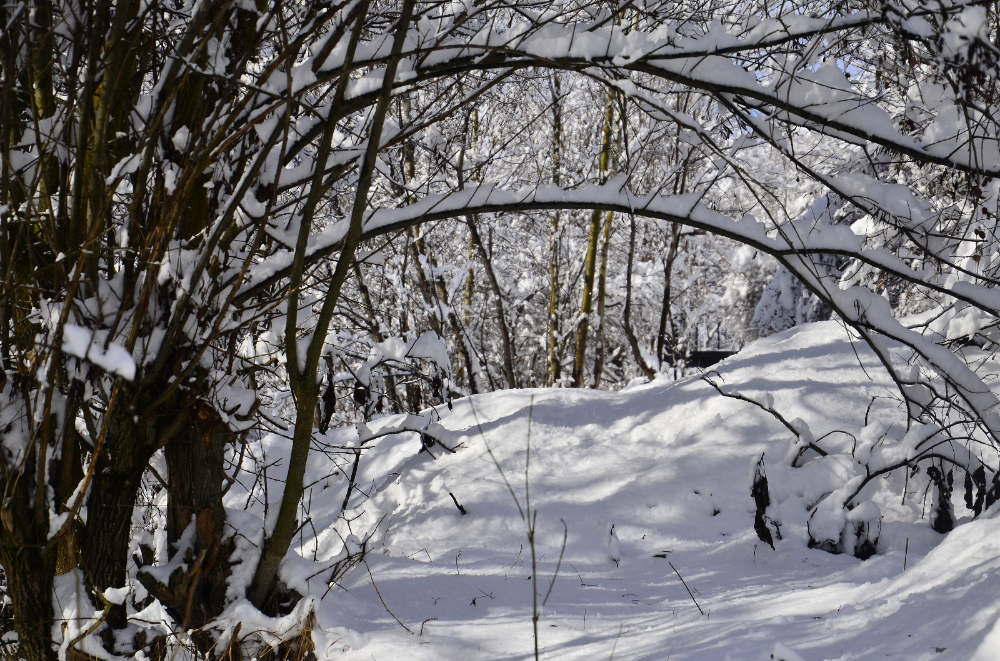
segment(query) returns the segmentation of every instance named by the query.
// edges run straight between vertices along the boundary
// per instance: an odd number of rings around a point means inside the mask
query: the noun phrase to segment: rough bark
[[[80,563],[89,587],[96,593],[102,593],[108,588],[125,587],[132,518],[138,492],[147,463],[161,441],[177,431],[179,426],[173,416],[164,412],[160,415],[141,407],[137,407],[126,397],[121,397],[117,408],[108,414],[113,416],[103,450],[97,455],[93,480],[87,504],[87,521],[80,534]],[[122,628],[126,625],[124,604],[110,607],[105,621],[112,630]]]
[[[33,451],[24,459],[20,474],[13,476],[9,466],[4,466],[2,485],[5,499],[0,508],[0,560],[3,564],[8,594],[11,599],[21,654],[29,661],[50,661],[56,657],[52,643],[51,626],[53,619],[52,590],[57,561],[56,546],[47,543],[47,517],[36,516],[36,501],[33,497],[36,471],[39,464],[37,452]],[[44,439],[36,447],[46,443]]]
[[[235,436],[213,408],[205,402],[193,402],[182,415],[186,418],[185,428],[166,445],[165,454],[168,470],[167,538],[170,549],[185,553],[186,570],[178,569],[165,586],[143,572],[139,572],[139,579],[151,594],[160,600],[174,619],[186,630],[199,629],[222,612],[225,600],[229,545],[222,542],[225,513],[222,501],[227,478],[223,470],[225,447],[235,440]],[[187,526],[195,524],[194,545],[184,550],[175,548]],[[208,652],[212,643],[211,636],[200,632],[194,639],[201,652]]]
[[[0,543],[0,557],[8,582],[7,591],[12,603],[20,654],[28,661],[52,661],[57,658],[51,635],[53,616],[52,594],[56,563],[56,555],[54,551],[12,542],[6,535]]]

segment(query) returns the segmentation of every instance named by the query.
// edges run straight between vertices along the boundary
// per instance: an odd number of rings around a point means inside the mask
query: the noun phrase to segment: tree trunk
[[[630,219],[630,230],[629,247],[626,268],[626,295],[623,313],[623,324],[625,333],[630,345],[636,363],[645,376],[651,381],[655,378],[655,373],[646,361],[642,353],[639,342],[631,323],[632,273],[634,260],[636,225],[634,215]]]
[[[319,390],[316,377],[326,335],[343,285],[353,264],[354,255],[363,235],[362,221],[368,198],[397,67],[414,6],[414,0],[404,0],[394,34],[391,55],[386,67],[377,104],[374,112],[366,150],[359,172],[358,182],[348,230],[307,350],[304,371],[299,371],[297,325],[298,288],[302,281],[312,215],[319,201],[320,183],[326,168],[316,166],[309,198],[304,208],[290,278],[289,310],[286,331],[289,382],[296,399],[296,418],[285,486],[274,529],[265,539],[260,559],[246,596],[259,610],[270,602],[276,586],[278,569],[287,552],[298,525],[297,516],[304,489],[303,480],[311,444]],[[334,100],[335,107],[344,97],[348,80],[346,64],[353,61],[354,51],[360,39],[368,4],[363,0],[360,14],[354,25],[343,72]],[[328,118],[316,162],[326,164],[337,118],[332,113]]]
[[[124,587],[126,583],[128,555],[132,518],[138,490],[141,484],[142,469],[126,471],[111,469],[106,461],[102,463],[109,468],[99,467],[92,482],[92,495],[88,502],[88,516],[81,553],[81,563],[89,584],[95,593],[103,593],[106,589]],[[105,622],[113,629],[120,629],[126,626],[124,604],[110,606]]]
[[[52,623],[54,619],[52,599],[53,585],[56,567],[56,553],[52,550],[45,551],[15,543],[5,535],[0,547],[0,562],[3,566],[7,581],[7,593],[11,600],[18,640],[19,652],[26,661],[54,661],[57,657],[52,641]]]
[[[48,524],[47,517],[36,516],[34,495],[38,463],[37,452],[30,452],[24,461],[19,474],[3,475],[4,502],[0,506],[0,557],[7,582],[7,591],[12,603],[15,627],[18,634],[21,654],[29,661],[50,661],[56,657],[52,641],[53,606],[52,601],[53,582],[57,563],[56,546],[47,543]],[[43,438],[36,448],[46,442]]]
[[[476,253],[474,244],[470,233],[468,244],[468,257],[469,265],[466,275],[466,282],[462,321],[466,327],[469,325],[471,309],[474,295],[475,285],[475,273],[472,264]]]
[[[606,299],[606,284],[613,213],[608,212],[606,217],[601,254],[601,261],[598,278],[597,309],[599,324],[597,331],[597,340],[595,348],[595,359],[593,388],[599,388],[604,366],[606,351],[605,341],[606,337],[605,303]]]
[[[434,310],[437,306],[434,300],[434,292],[428,277],[423,263],[426,258],[423,249],[423,242],[416,235],[412,228],[408,228],[409,248],[410,256],[414,264],[417,276],[417,283],[423,300],[428,311]],[[440,316],[431,312],[429,319],[432,328],[439,336],[443,336]]]
[[[664,263],[664,284],[656,346],[656,353],[658,364],[658,369],[662,369],[667,341],[667,332],[668,320],[670,327],[670,346],[671,358],[670,363],[674,364],[676,357],[676,333],[673,327],[671,304],[672,266],[677,254],[680,235],[680,226],[672,223],[670,244]]]
[[[594,209],[591,218],[587,253],[585,258],[583,287],[579,319],[577,328],[574,367],[574,387],[585,387],[585,369],[589,324],[589,317],[592,311],[593,299],[593,290],[596,271],[597,254],[601,231],[601,223],[602,211]],[[609,92],[606,107],[606,113],[603,131],[603,141],[599,164],[601,183],[605,182],[610,163],[611,141],[611,126],[613,115],[612,97]]]
[[[502,351],[502,365],[505,379],[510,389],[517,387],[513,363],[513,349],[504,309],[501,289],[495,274],[490,257],[486,250],[476,224],[476,219],[473,215],[466,218],[470,233],[470,240],[475,246],[483,266],[494,297],[494,305],[501,339]]]
[[[600,221],[602,214],[598,209],[592,212],[589,234],[588,249],[585,259],[582,298],[579,318],[577,323],[576,342],[574,358],[574,387],[585,387],[585,365],[589,326],[589,318],[592,311],[593,297],[593,286],[595,277],[597,254],[597,247],[600,234]]]
[[[147,589],[165,605],[173,618],[186,630],[198,630],[221,613],[225,603],[228,549],[221,541],[226,514],[222,502],[226,477],[223,469],[226,446],[235,441],[235,436],[210,404],[195,401],[189,408],[187,428],[165,446],[165,455],[168,471],[167,541],[173,550],[189,525],[195,524],[194,546],[185,552],[186,571],[172,577],[167,586],[158,583],[147,574],[140,573],[140,580]],[[202,652],[208,652],[212,643],[211,636],[200,635],[195,637],[196,644]]]
[[[275,527],[269,536],[265,538],[264,545],[254,578],[246,596],[259,609],[265,612],[274,612],[273,596],[276,585],[278,568],[288,550],[297,527],[299,506],[304,489],[303,480],[314,427],[316,404],[319,392],[319,387],[307,381],[298,391],[297,412],[288,467],[288,474]]]
[[[559,337],[560,332],[559,313],[559,249],[560,245],[559,232],[559,214],[555,213],[552,218],[550,230],[550,251],[549,270],[550,284],[547,327],[547,346],[548,352],[547,359],[548,385],[555,385],[561,378],[562,366]]]
[[[550,291],[547,324],[547,361],[548,385],[554,385],[561,379],[561,358],[559,348],[559,253],[560,242],[559,235],[560,215],[556,211],[552,217],[550,229],[550,252],[549,265]],[[560,185],[560,149],[562,128],[560,98],[560,83],[557,73],[552,79],[553,115],[552,158],[553,164],[552,181],[556,186]]]
[[[381,343],[384,339],[379,326],[374,306],[372,302],[370,292],[365,281],[359,264],[355,263],[353,267],[356,281],[365,311],[369,321],[372,338],[376,343]],[[388,373],[385,377],[386,397],[389,401],[390,410],[394,413],[400,413],[400,401],[398,397],[394,376]]]
[[[440,312],[447,307],[446,318],[454,336],[460,360],[467,377],[467,383],[471,394],[478,394],[479,390],[475,377],[471,354],[471,346],[467,345],[466,335],[455,310],[450,304],[448,292],[442,280],[432,274],[438,265],[421,238],[417,238],[410,244],[416,266],[421,290],[427,305],[432,309],[436,308]],[[441,324],[444,320],[437,316],[432,315],[432,322],[437,333],[443,336]]]
[[[94,459],[96,468],[87,504],[87,523],[82,529],[80,549],[80,562],[90,588],[96,593],[102,593],[109,588],[118,588],[126,586],[129,541],[136,498],[147,463],[161,440],[173,433],[168,429],[178,429],[174,416],[155,416],[151,412],[131,406],[126,395],[119,398],[119,405],[107,414],[113,416],[103,451]],[[124,628],[126,613],[124,604],[110,606],[105,622],[112,629]]]
[[[469,229],[469,256],[470,262],[477,253],[486,273],[489,284],[494,297],[494,304],[501,341],[501,352],[502,370],[509,389],[517,387],[513,363],[513,349],[504,309],[502,293],[492,265],[491,256],[484,245],[477,226],[478,218],[474,215],[466,216],[466,223]],[[474,271],[470,265],[467,276],[465,305],[464,307],[466,319],[471,306],[474,287]],[[466,121],[471,120],[470,142],[474,147],[478,139],[479,125],[478,111],[474,109]],[[463,171],[466,151],[463,144],[459,159],[459,188],[464,189]],[[472,181],[479,181],[480,172],[478,167],[472,167]],[[470,337],[468,351],[472,350]]]

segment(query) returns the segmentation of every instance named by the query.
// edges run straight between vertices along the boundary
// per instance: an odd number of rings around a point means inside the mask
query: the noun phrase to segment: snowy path
[[[596,659],[620,659],[767,660],[780,641],[807,661],[862,659],[971,659],[1000,613],[997,574],[1000,563],[1000,521],[984,520],[964,524],[946,538],[934,533],[920,517],[921,500],[911,494],[901,506],[902,478],[886,480],[880,503],[885,518],[878,555],[866,562],[807,548],[803,499],[788,495],[782,504],[785,537],[773,552],[753,534],[749,468],[764,451],[770,475],[778,474],[789,441],[787,432],[769,416],[747,404],[725,399],[697,379],[645,386],[625,392],[535,391],[531,430],[530,502],[538,511],[539,591],[544,595],[558,559],[566,521],[568,541],[560,574],[539,623],[543,659]],[[412,437],[385,442],[367,461],[367,481],[398,470],[401,476],[358,507],[365,519],[387,513],[368,564],[381,598],[363,565],[327,595],[319,607],[316,638],[321,659],[525,659],[532,655],[530,556],[524,521],[488,452],[469,405],[463,401],[441,419],[445,426],[460,433],[463,446],[456,454],[413,460],[416,442]],[[836,429],[859,429],[872,396],[892,394],[870,353],[847,342],[840,327],[826,322],[763,340],[719,367],[726,381],[745,391],[768,388],[785,417],[803,417],[817,435]],[[474,400],[483,431],[522,506],[530,390],[481,396]],[[621,566],[611,560],[607,543],[611,523],[621,539]],[[669,563],[679,570],[707,615],[701,615]],[[978,660],[1000,658],[986,642]],[[453,493],[469,513],[461,515],[448,493]],[[394,622],[381,600],[410,631]],[[902,572],[907,538],[907,570]],[[868,371],[859,367],[856,348]]]

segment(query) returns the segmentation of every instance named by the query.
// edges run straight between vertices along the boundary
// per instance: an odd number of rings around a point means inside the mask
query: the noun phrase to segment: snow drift
[[[809,509],[844,483],[843,456],[816,457],[793,469],[786,458],[798,440],[761,408],[723,397],[697,377],[679,381],[659,381],[617,393],[576,390],[507,391],[454,402],[454,411],[441,410],[438,434],[454,453],[433,447],[427,452],[415,431],[386,436],[367,448],[345,519],[336,520],[346,477],[318,453],[310,466],[312,521],[321,533],[285,561],[280,574],[288,584],[306,596],[295,615],[314,611],[313,639],[320,659],[516,659],[532,655],[532,567],[525,522],[519,513],[529,488],[531,509],[537,511],[537,582],[541,604],[562,554],[561,565],[539,623],[541,654],[553,659],[653,659],[766,659],[770,658],[837,659],[1000,659],[994,624],[1000,609],[994,586],[1000,563],[1000,524],[989,510],[973,522],[956,495],[957,529],[945,536],[932,530],[928,515],[929,476],[892,473],[866,487],[865,521],[879,527],[875,555],[866,561],[809,547]],[[860,430],[874,409],[887,421],[899,399],[874,357],[833,321],[800,327],[758,342],[715,368],[720,379],[743,394],[770,392],[774,410],[805,423],[816,439],[836,430]],[[773,550],[756,535],[750,477],[763,454],[780,535]],[[248,494],[235,486],[227,500],[245,552],[260,538],[260,514],[253,507],[241,515]],[[369,547],[367,561],[328,589],[316,560],[332,562],[363,540]],[[350,429],[328,433],[327,442],[350,445],[358,436]],[[370,423],[370,432],[401,423],[391,416]],[[251,611],[237,600],[228,611],[231,618]],[[850,437],[827,435],[830,444],[851,444]],[[618,544],[611,550],[608,537],[612,524]],[[530,417],[530,463],[526,471]]]

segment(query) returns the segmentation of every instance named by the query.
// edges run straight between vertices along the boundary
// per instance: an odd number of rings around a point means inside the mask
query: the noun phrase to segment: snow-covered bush
[[[835,430],[817,438],[802,418],[788,419],[775,407],[773,398],[769,393],[746,392],[724,387],[723,376],[713,369],[701,378],[724,396],[751,404],[769,413],[789,431],[791,440],[785,457],[771,469],[777,469],[769,484],[765,472],[763,455],[754,463],[749,488],[756,507],[754,528],[759,538],[773,547],[775,538],[780,539],[781,517],[773,493],[775,479],[779,493],[797,495],[806,507],[809,546],[837,554],[846,553],[865,560],[876,554],[881,531],[882,512],[873,498],[884,477],[903,474],[903,501],[917,502],[929,526],[938,533],[950,533],[958,518],[952,502],[956,479],[964,474],[965,506],[975,518],[1000,499],[1000,472],[936,424],[912,424],[908,430],[897,421],[892,422],[894,407],[883,407],[876,418],[857,431]],[[865,417],[872,414],[873,400]],[[987,486],[987,476],[993,477]]]

